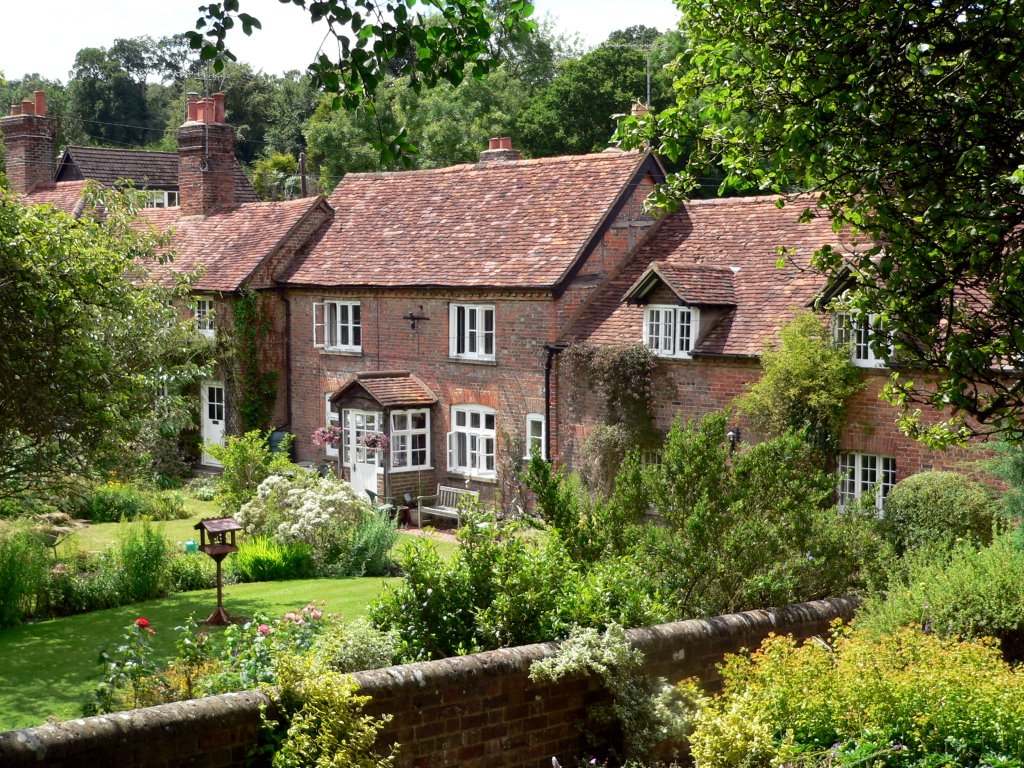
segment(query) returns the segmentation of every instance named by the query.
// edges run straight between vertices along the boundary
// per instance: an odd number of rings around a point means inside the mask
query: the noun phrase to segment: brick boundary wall
[[[545,643],[357,673],[353,676],[364,694],[372,696],[367,713],[393,715],[381,735],[382,744],[401,744],[397,765],[403,768],[520,768],[548,768],[554,755],[566,766],[586,750],[578,726],[588,707],[605,699],[597,681],[581,678],[553,684],[533,684],[527,679],[531,662],[554,655],[557,643]],[[0,765],[10,768],[23,766],[70,767],[221,768],[240,765],[259,734],[259,706],[268,700],[258,692],[244,692],[0,733]],[[628,631],[629,639],[645,654],[646,672],[676,681],[695,676],[711,691],[719,685],[717,665],[727,653],[758,646],[769,633],[788,634],[801,638],[824,634],[834,618],[850,619],[857,604],[854,598],[834,598],[770,609],[672,623]]]

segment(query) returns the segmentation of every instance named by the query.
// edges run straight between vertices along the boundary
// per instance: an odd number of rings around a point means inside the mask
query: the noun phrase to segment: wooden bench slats
[[[466,489],[452,487],[439,484],[435,495],[421,496],[417,498],[419,517],[419,527],[422,527],[422,515],[427,514],[456,520],[457,527],[461,522],[459,504],[463,496],[470,496],[474,499],[478,498],[478,492]],[[423,502],[432,502],[427,505]]]

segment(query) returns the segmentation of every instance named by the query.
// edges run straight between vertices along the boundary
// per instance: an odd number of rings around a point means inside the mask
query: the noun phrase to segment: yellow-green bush
[[[876,640],[856,631],[838,631],[830,645],[816,638],[798,646],[791,638],[769,637],[754,654],[730,657],[723,667],[724,689],[721,696],[702,701],[691,738],[691,752],[698,768],[734,768],[740,766],[826,765],[921,766],[1021,766],[1024,759],[1024,674],[1004,662],[993,640],[964,641],[930,634],[914,628],[904,628]]]

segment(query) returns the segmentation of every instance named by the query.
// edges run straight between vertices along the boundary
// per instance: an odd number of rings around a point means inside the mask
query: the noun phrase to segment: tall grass
[[[169,561],[171,547],[161,531],[146,520],[124,525],[120,534],[117,552],[117,560],[120,567],[121,593],[122,599],[127,603],[139,602],[155,598],[159,595],[164,584]]]
[[[38,536],[25,523],[0,523],[0,628],[18,624],[22,618],[32,613],[45,578],[48,564],[45,550]]]

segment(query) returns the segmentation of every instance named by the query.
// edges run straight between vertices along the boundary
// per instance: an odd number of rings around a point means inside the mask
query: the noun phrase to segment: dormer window
[[[873,314],[858,315],[850,312],[839,312],[834,315],[832,324],[833,338],[837,345],[850,348],[851,362],[857,367],[874,368],[885,367],[888,359],[892,354],[892,347],[878,316]]]
[[[146,190],[146,208],[160,208],[177,207],[179,204],[179,193],[175,190]]]
[[[683,359],[690,359],[692,350],[699,331],[699,309],[692,307],[661,305],[650,305],[645,308],[644,317],[644,343],[656,356]]]

